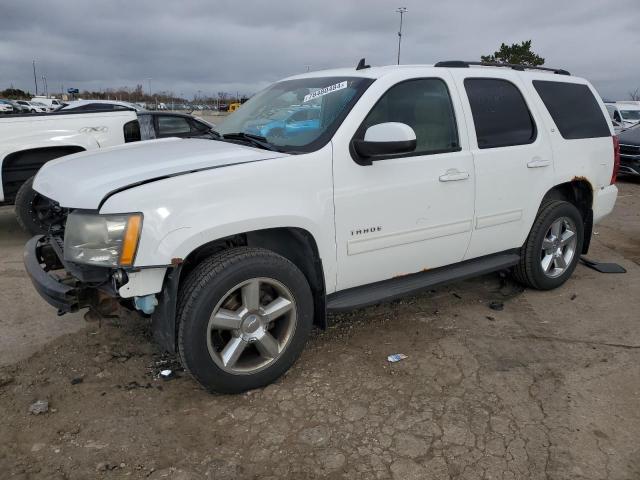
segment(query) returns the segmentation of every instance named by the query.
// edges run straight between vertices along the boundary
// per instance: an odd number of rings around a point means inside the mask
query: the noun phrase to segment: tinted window
[[[394,86],[385,93],[367,116],[358,132],[358,137],[363,139],[367,128],[374,125],[387,122],[400,122],[408,125],[415,131],[417,147],[413,155],[459,150],[457,130],[452,104],[446,84],[440,79],[418,79],[403,82]]]
[[[478,147],[482,149],[518,145],[532,143],[536,136],[536,129],[530,113],[522,95],[518,88],[509,81],[497,79],[476,78],[478,79],[466,79],[464,83],[469,100],[475,125]]]
[[[191,132],[191,128],[186,118],[173,116],[162,116],[158,116],[158,132],[159,136],[185,135]]]
[[[568,139],[603,137],[611,135],[607,122],[597,101],[587,85],[548,81],[536,81],[532,83],[545,105],[563,138]],[[614,111],[614,118],[619,119],[619,115]]]

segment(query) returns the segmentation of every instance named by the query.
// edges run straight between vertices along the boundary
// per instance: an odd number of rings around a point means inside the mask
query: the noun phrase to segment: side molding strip
[[[405,231],[378,235],[366,238],[352,240],[347,243],[347,251],[348,255],[354,255],[367,252],[421,241],[463,233],[470,231],[472,227],[472,222],[470,219],[452,223]]]
[[[507,223],[518,221],[522,218],[523,211],[520,209],[514,210],[500,213],[482,216],[477,217],[476,222],[476,229],[480,229],[494,226],[502,224]]]

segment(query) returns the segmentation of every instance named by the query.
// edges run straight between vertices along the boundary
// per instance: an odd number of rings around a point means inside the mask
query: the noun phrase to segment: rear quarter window
[[[533,85],[543,102],[563,138],[568,139],[579,139],[603,137],[611,136],[608,123],[593,93],[587,85],[562,82],[533,80]]]

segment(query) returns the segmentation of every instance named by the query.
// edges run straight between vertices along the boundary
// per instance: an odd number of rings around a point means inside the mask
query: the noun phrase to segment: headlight
[[[133,265],[142,226],[142,214],[111,214],[107,215],[80,213],[75,212],[69,215],[66,223],[64,241],[64,256],[66,260],[79,263],[113,267]]]

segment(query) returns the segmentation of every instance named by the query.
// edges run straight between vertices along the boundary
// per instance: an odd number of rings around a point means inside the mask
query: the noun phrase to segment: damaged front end
[[[126,278],[123,278],[124,272],[107,268],[87,265],[82,265],[65,261],[63,251],[64,247],[62,235],[49,234],[36,236],[27,242],[24,251],[24,264],[27,272],[36,290],[49,304],[55,307],[60,315],[88,307],[100,316],[111,316],[117,313],[121,305],[118,299],[118,288],[120,283],[126,283]]]

